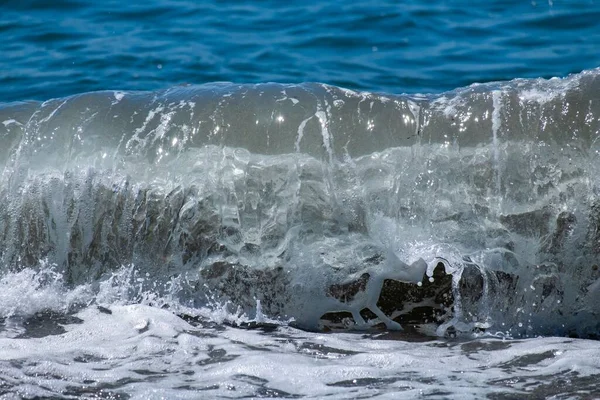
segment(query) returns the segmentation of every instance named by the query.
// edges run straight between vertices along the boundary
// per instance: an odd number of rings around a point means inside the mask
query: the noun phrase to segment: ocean
[[[23,0],[3,2],[0,17],[0,260],[0,399],[397,398],[600,399],[600,25],[600,3],[593,1],[490,1],[477,5],[465,1],[347,2],[150,1],[143,3]]]

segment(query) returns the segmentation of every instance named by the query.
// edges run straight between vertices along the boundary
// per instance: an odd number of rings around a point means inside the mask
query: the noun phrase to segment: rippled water
[[[600,285],[600,28],[600,3],[593,1],[489,1],[476,6],[464,1],[352,2],[147,2],[139,5],[108,1],[97,4],[72,0],[55,3],[40,1],[3,2],[0,17],[0,313],[0,398],[391,398],[597,398],[600,392]]]
[[[440,92],[473,83],[507,79],[563,76],[600,65],[599,42],[600,3],[593,0],[561,1],[487,1],[474,6],[468,1],[391,1],[329,2],[273,1],[249,2],[227,1],[149,1],[135,5],[111,0],[95,4],[74,0],[54,2],[35,1],[4,1],[0,18],[0,101],[52,98],[94,90],[115,89],[151,90],[186,83],[196,84],[215,81],[250,82],[321,82],[356,89],[393,93]]]

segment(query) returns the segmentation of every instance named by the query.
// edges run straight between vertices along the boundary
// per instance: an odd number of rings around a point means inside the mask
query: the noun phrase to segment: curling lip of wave
[[[44,102],[9,103],[0,107],[0,137],[2,141],[0,160],[4,165],[9,155],[20,144],[55,156],[60,162],[96,152],[118,155],[144,155],[157,162],[190,147],[212,145],[244,148],[254,153],[273,154],[300,152],[330,160],[348,155],[355,157],[394,147],[426,143],[445,143],[461,146],[476,146],[491,140],[494,93],[499,97],[503,110],[499,115],[498,134],[505,140],[539,140],[559,144],[571,140],[564,132],[568,130],[590,145],[594,139],[597,129],[593,122],[595,102],[600,85],[599,70],[590,70],[562,79],[517,80],[506,82],[475,85],[434,96],[404,96],[358,92],[321,84],[310,83],[297,85],[273,84],[244,85],[219,83],[196,86],[182,86],[154,92],[129,92],[113,91],[88,93]]]

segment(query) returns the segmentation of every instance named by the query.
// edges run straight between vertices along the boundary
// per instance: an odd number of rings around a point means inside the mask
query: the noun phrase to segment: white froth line
[[[433,109],[442,111],[442,112],[446,118],[450,118],[456,115],[458,111],[457,108],[463,106],[464,100],[457,96],[457,97],[450,98],[443,96],[439,98],[432,101],[431,105]]]
[[[45,123],[49,121],[57,112],[60,109],[68,102],[68,98],[67,100],[65,100],[57,107],[45,118],[41,119],[38,123]],[[42,103],[42,108],[46,106],[50,101],[49,101]]]
[[[320,123],[321,128],[321,132],[323,140],[323,144],[327,152],[329,157],[329,161],[332,162],[333,158],[331,138],[327,125],[327,117],[326,113],[322,110],[318,110],[315,114]]]
[[[541,105],[551,101],[560,96],[564,94],[564,92],[560,92],[552,90],[546,90],[532,89],[530,90],[526,90],[521,92],[519,96],[519,100],[526,102],[536,102]]]
[[[125,93],[120,91],[116,91],[113,93],[115,98],[117,101],[118,102],[122,100],[124,98],[125,94]]]
[[[170,122],[175,113],[174,111],[161,115],[160,122],[158,126],[155,130],[155,136],[151,143],[153,143],[158,139],[163,139],[167,131]]]
[[[137,135],[145,130],[147,126],[154,118],[156,114],[162,112],[164,109],[163,105],[149,111],[147,116],[145,120],[140,128],[136,129],[135,134]]]
[[[2,122],[5,127],[9,127],[7,126],[14,124],[20,126],[22,126],[22,124],[17,121],[13,119],[9,119]]]
[[[304,134],[304,129],[309,120],[310,120],[314,117],[312,115],[311,117],[304,119],[300,124],[297,132],[298,134],[297,139],[295,145],[295,149],[297,153],[300,153],[300,144]]]
[[[293,97],[286,97],[288,96],[281,98],[276,100],[276,102],[283,102],[287,100],[289,100],[295,105],[300,102],[299,101],[299,100]]]

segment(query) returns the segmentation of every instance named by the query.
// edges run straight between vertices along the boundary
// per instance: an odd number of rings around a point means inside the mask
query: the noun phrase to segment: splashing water
[[[545,339],[530,343],[513,338],[555,335],[596,338],[600,329],[598,318],[600,226],[598,70],[590,71],[559,80],[524,80],[472,86],[439,95],[410,97],[355,92],[321,84],[212,85],[179,87],[159,92],[97,92],[39,103],[13,103],[0,107],[1,200],[0,205],[0,348],[2,352],[2,390],[28,397],[60,395],[67,396],[194,396],[205,390],[213,395],[340,397],[404,390],[413,395],[483,394],[477,370],[489,368],[485,389],[501,396],[535,390],[542,394],[563,393],[559,374],[567,376],[573,390],[594,392],[599,369],[594,346],[566,339]],[[428,360],[445,345],[450,361],[466,367],[433,377],[422,372],[440,367]],[[435,341],[423,346],[368,339],[396,338],[429,341],[439,337],[482,338],[468,343]],[[339,366],[310,389],[302,389],[320,361],[327,360],[323,367]],[[286,362],[296,366],[298,387],[273,375]],[[547,377],[523,372],[509,390],[507,380],[527,366]],[[464,372],[461,385],[447,392],[448,383]],[[413,378],[406,376],[406,366],[418,364]],[[86,365],[80,374],[64,364]],[[381,334],[380,327],[404,332]],[[257,353],[269,364],[261,368]]]

